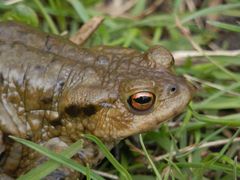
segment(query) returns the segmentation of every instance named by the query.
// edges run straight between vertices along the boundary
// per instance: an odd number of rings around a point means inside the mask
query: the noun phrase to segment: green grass
[[[89,136],[91,140],[97,143],[107,157],[96,169],[100,171],[118,176],[122,179],[161,179],[186,179],[190,177],[194,180],[207,179],[220,179],[227,180],[240,178],[239,149],[239,142],[234,142],[235,138],[239,137],[240,113],[240,56],[222,55],[208,57],[203,53],[199,59],[188,57],[182,65],[175,68],[178,74],[187,74],[201,81],[200,87],[187,111],[174,120],[174,123],[168,122],[162,125],[158,130],[143,134],[140,140],[142,147],[132,152],[123,140],[117,148],[119,154],[116,161],[98,140],[93,137]],[[194,42],[203,49],[211,49],[213,43],[217,44],[219,49],[227,50],[240,40],[237,34],[240,30],[239,22],[235,18],[240,18],[240,5],[239,0],[226,0],[224,4],[208,7],[209,0],[204,0],[200,7],[193,11],[182,8],[185,1],[175,0],[169,6],[168,11],[159,11],[139,19],[107,16],[96,10],[95,5],[102,2],[101,0],[82,1],[74,0],[63,1],[55,0],[39,0],[29,1],[25,0],[20,2],[8,5],[4,1],[0,1],[0,20],[17,20],[38,27],[44,31],[55,34],[60,34],[67,32],[68,37],[75,33],[84,22],[97,15],[105,15],[105,20],[84,46],[89,47],[100,45],[110,45],[128,47],[144,51],[150,46],[160,44],[172,51],[194,50],[192,45],[176,26],[175,14],[184,27],[188,29]],[[68,159],[80,146],[70,152],[63,152],[59,155],[55,155],[49,152],[54,160],[48,161],[44,168],[40,166],[37,170],[42,177],[55,168],[59,166],[58,162],[62,163],[72,167],[75,163]],[[132,9],[128,11],[128,17],[135,17],[142,14],[147,6],[147,0],[139,0]],[[92,178],[99,179],[98,175],[88,168],[77,165],[74,168],[88,175],[88,179]],[[223,18],[215,20],[207,19],[211,14]],[[234,35],[237,39],[228,39],[230,35]],[[210,142],[219,144],[206,146]],[[223,21],[230,18],[230,22]],[[188,149],[194,144],[194,148]],[[223,32],[228,35],[222,36]],[[198,24],[197,20],[203,23]]]

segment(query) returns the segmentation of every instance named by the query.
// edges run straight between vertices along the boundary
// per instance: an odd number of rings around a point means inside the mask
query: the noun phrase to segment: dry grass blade
[[[190,58],[189,57],[193,58],[198,57],[202,57],[205,55],[208,56],[231,56],[229,57],[239,56],[240,54],[240,50],[219,50],[215,51],[203,51],[203,53],[198,51],[176,51],[172,53],[174,57],[175,61],[175,64],[179,66],[185,63],[186,58]],[[193,63],[195,59],[192,59]],[[203,54],[204,52],[204,55]]]
[[[3,3],[6,5],[10,5],[18,3],[24,0],[7,0]]]
[[[97,7],[97,10],[105,13],[111,15],[109,16],[117,17],[122,16],[130,9],[135,5],[137,1],[135,0],[130,0],[126,1],[122,0],[113,0],[108,3],[104,4],[104,3]]]
[[[150,7],[143,11],[139,16],[135,17],[136,19],[140,19],[145,17],[153,13],[164,1],[162,0],[157,0],[151,4]]]
[[[108,173],[101,171],[96,170],[92,170],[92,171],[101,176],[104,177],[115,180],[118,180],[120,178],[118,176]]]
[[[83,45],[89,38],[97,29],[100,26],[104,19],[104,17],[100,16],[96,16],[91,19],[81,27],[77,33],[70,38],[70,40],[76,44],[81,45]]]
[[[188,146],[184,148],[177,150],[179,151],[170,152],[172,153],[167,153],[163,155],[158,156],[154,158],[155,161],[159,161],[169,157],[171,156],[175,156],[179,153],[186,153],[194,150],[195,149],[199,149],[212,147],[217,146],[223,145],[229,142],[229,139],[223,139],[225,140],[220,140],[204,143],[199,145],[199,144]],[[233,143],[240,142],[240,137],[238,137],[232,140]]]

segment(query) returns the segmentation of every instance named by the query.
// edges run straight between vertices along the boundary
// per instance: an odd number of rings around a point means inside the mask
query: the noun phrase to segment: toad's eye
[[[155,95],[150,92],[148,92],[142,91],[144,92],[139,92],[130,96],[128,100],[129,105],[135,110],[140,111],[145,111],[150,109],[153,105],[155,101]]]

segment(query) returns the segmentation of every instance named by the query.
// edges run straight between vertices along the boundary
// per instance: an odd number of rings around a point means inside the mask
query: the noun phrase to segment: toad
[[[30,149],[10,139],[8,135],[27,139],[56,151],[61,150],[81,138],[83,134],[91,134],[101,139],[109,149],[121,140],[132,135],[156,129],[161,123],[174,117],[183,111],[191,99],[193,90],[192,86],[182,77],[175,75],[172,71],[174,60],[170,52],[161,46],[154,46],[143,53],[129,48],[103,46],[91,48],[80,47],[63,38],[38,31],[31,27],[12,22],[1,22],[0,27],[0,177],[10,177],[15,178],[25,173],[42,162],[45,158]],[[80,163],[93,165],[98,163],[103,157],[96,145],[84,139],[83,149],[79,153],[78,158]],[[63,177],[67,175],[62,173]]]

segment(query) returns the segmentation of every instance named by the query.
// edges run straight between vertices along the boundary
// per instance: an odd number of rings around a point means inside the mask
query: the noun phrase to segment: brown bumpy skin
[[[192,97],[192,86],[188,84],[184,78],[175,76],[171,70],[174,62],[170,53],[160,46],[156,46],[143,53],[131,49],[103,46],[89,49],[81,48],[62,38],[46,34],[27,26],[11,22],[0,23],[0,177],[11,176],[15,178],[41,163],[45,158],[31,150],[9,139],[7,135],[12,135],[30,140],[43,145],[55,151],[60,151],[83,136],[81,134],[90,133],[101,139],[109,149],[123,138],[139,133],[148,131],[158,127],[158,125],[182,112]],[[85,140],[84,147],[76,158],[81,163],[95,164],[103,158],[95,144]],[[73,172],[62,168],[52,176],[62,176],[66,177]]]

